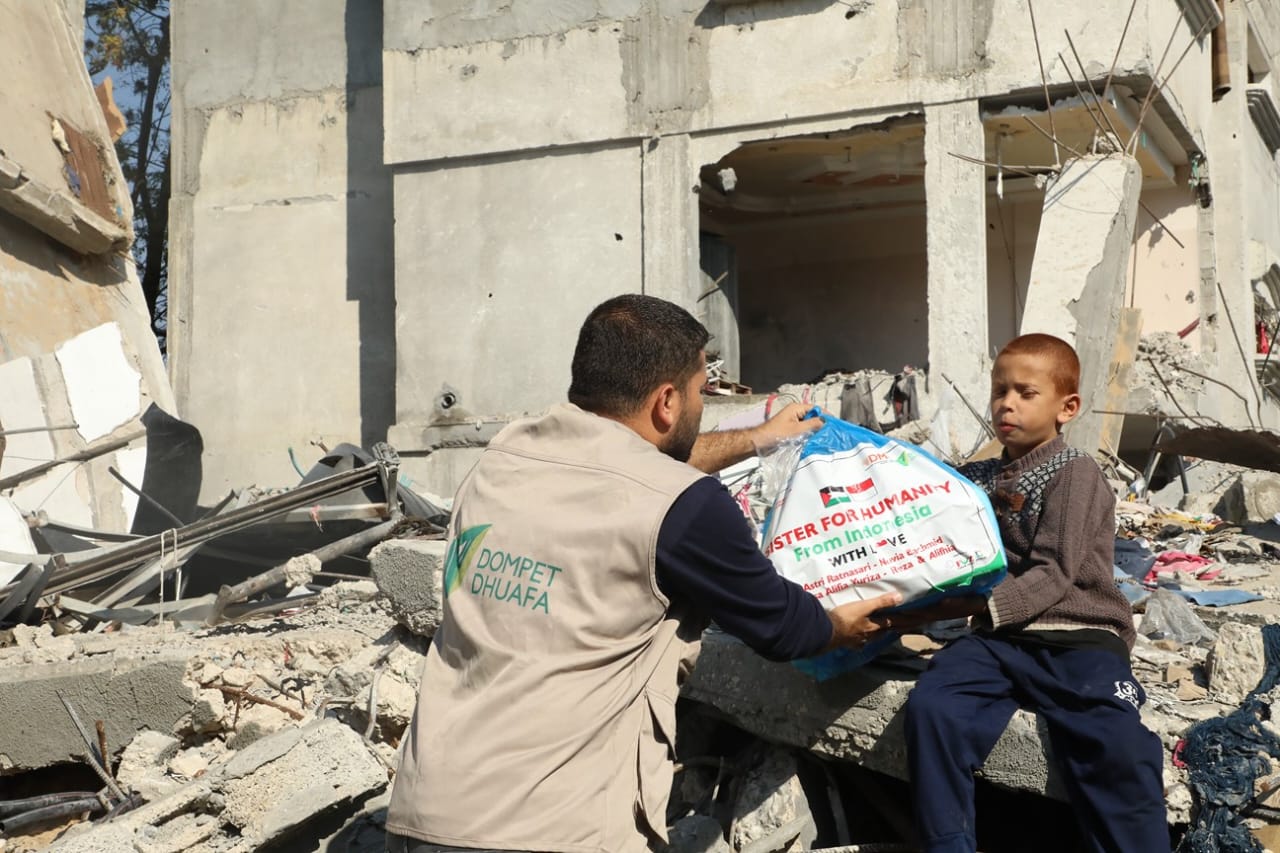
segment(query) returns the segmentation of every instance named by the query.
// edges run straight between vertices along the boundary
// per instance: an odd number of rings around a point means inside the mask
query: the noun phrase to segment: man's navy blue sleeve
[[[689,487],[671,506],[659,531],[655,563],[658,586],[668,598],[690,603],[725,630],[770,660],[789,660],[811,656],[823,650],[831,639],[833,627],[820,602],[796,584],[781,577],[757,546],[746,519],[724,486],[709,476]]]

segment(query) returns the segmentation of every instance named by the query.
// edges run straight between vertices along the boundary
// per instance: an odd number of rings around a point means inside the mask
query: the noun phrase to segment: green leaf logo
[[[473,560],[478,547],[492,525],[484,524],[471,527],[463,531],[449,544],[445,559],[445,572],[443,586],[446,598],[454,590],[460,586]]]
[[[903,451],[897,459],[896,461],[903,466],[909,466],[910,462],[910,458],[907,451]]]

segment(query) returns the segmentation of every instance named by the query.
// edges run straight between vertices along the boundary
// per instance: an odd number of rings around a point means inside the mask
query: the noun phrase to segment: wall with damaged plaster
[[[126,187],[80,49],[83,19],[72,4],[0,0],[0,73],[7,82],[0,94],[0,430],[60,427],[72,428],[16,434],[0,439],[0,481],[11,481],[47,462],[140,433],[139,415],[153,402],[172,412],[175,406],[128,247],[132,216]],[[115,531],[128,530],[134,506],[107,469],[114,467],[135,483],[141,482],[145,452],[139,440],[88,462],[59,465],[41,476],[28,476],[0,491],[0,539],[20,554],[34,552],[23,515],[43,511],[54,520]],[[20,567],[0,565],[0,584]]]
[[[292,446],[304,466],[322,453],[313,443],[381,441],[394,417],[394,313],[391,175],[382,164],[381,4],[348,0],[291,0],[237,4],[232,26],[222,0],[189,0],[173,7],[174,189],[172,206],[170,359],[175,390],[188,419],[202,430],[205,446],[203,495],[210,499],[251,483],[280,487],[298,481],[287,452]]]
[[[981,166],[962,171],[947,158],[960,147],[981,158],[979,105],[1035,106],[1041,83],[1026,0],[779,0],[726,4],[687,0],[593,0],[488,6],[383,0],[379,19],[366,4],[277,0],[247,4],[238,27],[220,25],[220,3],[194,0],[175,10],[176,186],[174,217],[182,226],[174,254],[174,380],[226,478],[289,482],[284,450],[317,434],[372,439],[393,422],[405,437],[437,417],[436,402],[447,385],[473,415],[502,415],[536,410],[563,397],[573,337],[587,307],[614,293],[638,289],[694,306],[702,289],[698,269],[699,169],[745,143],[854,128],[904,114],[932,116],[967,129],[964,140],[940,130],[931,139],[933,220],[924,252],[896,270],[831,246],[815,254],[802,275],[842,282],[833,317],[857,308],[840,300],[859,289],[874,294],[899,325],[935,322],[931,367],[955,377],[969,396],[983,397],[987,351],[1019,327],[1038,209],[1013,214],[1011,262],[982,191]],[[1107,0],[1093,4],[1039,3],[1036,13],[1048,84],[1064,98],[1077,76],[1066,33],[1079,49],[1088,76],[1109,73],[1142,98],[1172,34],[1175,57],[1190,45],[1153,111],[1161,120],[1139,145],[1203,151],[1217,114],[1208,86],[1209,51],[1175,0],[1139,0],[1123,46],[1115,49],[1130,2]],[[1187,234],[1204,226],[1183,187],[1188,172],[1181,161],[1176,175],[1143,195],[1188,247],[1176,251],[1149,219],[1139,219],[1130,300],[1150,310],[1147,330],[1184,328],[1186,308],[1210,312],[1200,280],[1213,261]],[[744,363],[772,361],[768,324],[803,330],[809,318],[761,309],[755,320],[744,315]],[[917,354],[876,338],[863,350],[814,351],[814,365],[839,357],[920,362]],[[789,287],[777,257],[761,257],[741,281],[744,291]],[[746,260],[766,252],[747,240]],[[1176,301],[1199,287],[1196,304]],[[368,68],[375,42],[381,68]],[[363,113],[366,91],[379,108]]]
[[[818,121],[849,129],[890,111],[1032,90],[1040,83],[1025,2],[1012,0],[867,2],[848,6],[812,0],[725,5],[681,2],[577,2],[532,10],[502,7],[483,14],[464,4],[426,14],[415,3],[385,3],[386,158],[411,191],[397,194],[397,233],[440,234],[412,245],[397,240],[397,268],[414,271],[414,303],[450,305],[449,316],[472,315],[459,329],[463,338],[428,335],[409,340],[402,320],[399,333],[398,411],[401,424],[429,420],[434,394],[447,382],[483,412],[533,409],[562,395],[568,348],[533,342],[520,352],[529,374],[514,394],[500,396],[512,349],[492,349],[481,342],[508,339],[490,319],[489,293],[523,286],[489,256],[510,235],[527,231],[526,214],[536,204],[518,184],[522,169],[536,175],[539,152],[553,151],[567,173],[583,176],[569,196],[555,196],[555,220],[577,222],[568,204],[607,227],[613,216],[600,198],[641,194],[640,286],[649,292],[687,294],[690,289],[667,278],[680,275],[696,255],[696,205],[689,192],[705,159],[706,137],[745,140],[784,137]],[[1089,69],[1109,68],[1119,29],[1100,22],[1124,19],[1130,4],[1116,1],[1087,9],[1059,3],[1036,10],[1050,84],[1069,84],[1065,30],[1071,33]],[[786,315],[788,295],[743,319],[743,366],[773,362],[778,347],[814,347],[813,364],[862,355],[833,342],[830,353],[803,337],[778,336],[777,327],[812,328],[813,319]],[[901,325],[924,325],[923,256],[883,276],[874,264],[853,264],[834,279],[879,295],[890,313],[902,310]],[[1175,3],[1151,1],[1140,5],[1117,63],[1117,79],[1140,80],[1151,73],[1180,11]],[[1194,46],[1169,88],[1169,114],[1188,123],[1193,137],[1210,101],[1201,92],[1208,45]],[[544,262],[590,240],[588,232],[553,226],[542,234],[528,273],[549,282],[561,279],[563,266]],[[641,162],[599,179],[588,158],[633,139]],[[439,216],[443,210],[471,210],[478,205],[486,215],[472,223],[487,234],[457,242]],[[989,339],[1017,319],[994,304],[1015,299],[1007,279],[992,275]],[[925,360],[877,339],[868,356],[889,362]],[[485,184],[470,176],[477,170],[503,176],[503,188],[478,201],[467,197]],[[745,272],[739,287],[787,287],[786,275]],[[582,314],[566,311],[545,330],[571,340]],[[794,272],[815,280],[833,277],[821,253]],[[459,344],[473,356],[462,371],[452,367]],[[972,370],[950,367],[979,396]],[[895,275],[904,286],[890,295],[879,282]],[[934,265],[946,265],[951,254],[940,242]],[[781,377],[752,366],[766,386]],[[776,256],[761,262],[760,269],[786,267]],[[424,172],[432,175],[430,198],[421,192]],[[856,308],[837,299],[833,316]],[[744,235],[749,253],[768,254]],[[457,286],[458,270],[468,271],[467,284]]]
[[[787,382],[816,378],[837,370],[879,369],[897,373],[906,363],[922,367],[927,361],[927,264],[924,211],[908,209],[895,214],[866,214],[831,222],[803,223],[787,222],[762,230],[739,231],[732,240],[739,253],[739,315],[744,383],[765,391]]]

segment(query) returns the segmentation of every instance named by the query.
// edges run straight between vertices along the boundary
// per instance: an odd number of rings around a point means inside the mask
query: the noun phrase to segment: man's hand
[[[897,593],[887,593],[875,598],[853,602],[833,608],[827,614],[833,626],[832,638],[826,650],[842,647],[859,647],[883,634],[888,628],[871,617],[878,611],[896,606],[902,602],[902,596]]]
[[[789,438],[806,435],[820,428],[823,424],[822,417],[804,418],[811,408],[799,403],[790,403],[766,422],[750,430],[752,442],[758,455],[764,453],[775,447],[781,442]]]
[[[970,595],[944,599],[928,607],[891,614],[873,615],[870,620],[885,630],[892,630],[902,633],[914,632],[933,622],[965,618],[985,612],[987,608],[987,600],[985,596]]]
[[[801,420],[809,409],[795,402],[785,407],[764,424],[748,429],[706,432],[699,435],[692,449],[689,464],[705,473],[713,474],[724,468],[771,449],[781,441],[794,436],[805,435],[821,427],[823,420],[819,417]]]

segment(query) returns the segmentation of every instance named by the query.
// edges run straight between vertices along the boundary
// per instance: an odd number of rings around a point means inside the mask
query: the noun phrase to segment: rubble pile
[[[1200,355],[1173,332],[1157,332],[1141,337],[1130,375],[1128,411],[1157,415],[1163,414],[1173,416],[1181,414],[1180,407],[1186,411],[1194,411],[1205,384],[1203,377],[1208,371]]]
[[[215,595],[175,602],[104,609],[58,594],[47,596],[46,618],[0,632],[0,778],[8,783],[0,803],[1,851],[314,849],[341,835],[346,850],[382,850],[386,802],[402,736],[413,715],[427,643],[440,624],[445,544],[437,522],[394,521],[368,526],[361,535],[377,543],[368,553],[369,579],[324,578],[324,546]],[[676,772],[668,816],[674,850],[761,853],[864,844],[909,851],[914,829],[899,789],[907,778],[900,709],[931,654],[964,626],[948,623],[905,638],[870,665],[820,685],[792,665],[771,663],[712,630],[682,697]],[[1280,824],[1280,738],[1274,755],[1251,755],[1253,793],[1228,805],[1212,804],[1204,780],[1216,774],[1185,744],[1205,742],[1202,726],[1267,714],[1280,691],[1259,689],[1275,668],[1263,628],[1280,620],[1280,476],[1200,462],[1187,471],[1192,494],[1169,491],[1117,503],[1115,581],[1133,604],[1138,632],[1133,669],[1148,697],[1142,717],[1164,743],[1166,795],[1171,826],[1198,833],[1207,814],[1253,830],[1260,838]],[[1039,820],[1069,820],[1064,796],[1045,733],[1032,715],[1018,712],[981,773],[996,791],[1019,792],[1047,805]],[[767,478],[767,464],[738,487],[755,493]],[[843,381],[829,383],[827,404],[837,404]]]
[[[129,802],[110,804],[119,816],[72,825],[47,848],[61,851],[150,850],[249,851],[279,840],[333,809],[356,815],[387,788],[397,746],[412,714],[427,640],[398,626],[379,599],[372,581],[342,582],[324,590],[317,605],[264,622],[184,629],[170,624],[105,633],[53,636],[47,625],[13,631],[14,644],[0,650],[0,670],[9,689],[0,690],[5,743],[24,747],[4,757],[6,775],[66,764],[72,756],[95,761],[62,703],[66,700],[85,724],[104,721],[107,767]],[[5,852],[46,849],[48,822],[31,827],[45,835],[14,834],[3,817]],[[368,850],[381,850],[381,835]]]

